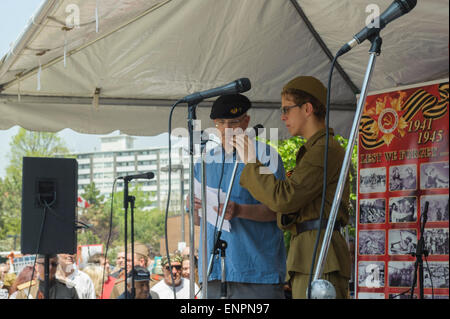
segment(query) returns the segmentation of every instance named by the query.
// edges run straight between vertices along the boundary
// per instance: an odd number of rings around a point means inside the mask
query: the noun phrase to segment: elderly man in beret
[[[158,298],[161,299],[174,299],[174,292],[176,295],[176,299],[190,299],[190,293],[189,289],[190,285],[189,279],[184,278],[181,276],[182,266],[182,262],[183,258],[180,254],[170,255],[170,267],[169,264],[169,260],[166,256],[161,259],[161,264],[163,271],[164,279],[156,284],[151,288],[151,292],[154,299]],[[195,283],[195,292],[198,298],[202,297],[199,293],[199,288]]]
[[[227,243],[225,262],[225,280],[227,287],[227,295],[222,297],[222,272],[221,263],[215,258],[208,280],[208,299],[216,299],[224,297],[231,299],[284,299],[283,284],[286,271],[286,254],[282,232],[278,228],[276,222],[276,214],[265,205],[258,201],[244,188],[239,185],[239,179],[244,166],[244,162],[239,162],[235,178],[224,218],[230,222],[230,231],[223,230],[220,238]],[[249,127],[250,117],[247,112],[252,106],[248,98],[240,94],[221,95],[212,105],[210,116],[214,123],[222,143],[206,154],[206,184],[211,189],[225,193],[228,191],[237,157],[232,144],[233,135],[241,134]],[[285,173],[282,161],[275,149],[262,142],[255,142],[255,152],[259,159],[265,166],[266,171],[280,179],[284,178]],[[203,283],[202,272],[202,261],[205,257],[209,263],[217,229],[217,225],[207,222],[207,248],[208,256],[199,255],[199,281]],[[201,208],[200,194],[195,194],[195,224],[201,224],[197,209]],[[200,163],[195,164],[195,180],[201,182],[201,170]],[[224,202],[214,202],[217,211],[221,214]],[[199,247],[203,246],[201,234]]]
[[[240,177],[240,185],[248,190],[257,199],[277,213],[277,221],[280,228],[289,230],[292,234],[287,262],[288,279],[292,287],[292,298],[306,298],[314,247],[319,226],[324,170],[324,148],[326,141],[326,127],[325,123],[327,90],[319,80],[310,76],[300,76],[287,83],[281,92],[281,118],[292,136],[303,136],[307,141],[297,152],[295,168],[286,180],[280,181],[274,175],[260,174],[259,169],[262,165],[251,151],[253,150],[252,141],[241,135],[236,138],[235,146],[240,156],[246,164]],[[345,240],[339,231],[339,227],[348,224],[349,216],[346,206],[349,201],[349,185],[348,178],[344,188],[342,200],[323,272],[322,278],[331,282],[336,290],[337,298],[347,298],[350,273],[350,254]],[[334,131],[330,129],[328,152],[327,173],[324,216],[328,217],[333,202],[345,151],[333,137]],[[322,228],[326,229],[326,222]]]

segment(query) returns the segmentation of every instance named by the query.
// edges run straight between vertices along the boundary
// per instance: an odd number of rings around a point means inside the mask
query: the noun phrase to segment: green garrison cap
[[[325,86],[319,80],[314,77],[310,76],[300,76],[295,78],[290,81],[284,86],[283,91],[287,89],[294,89],[302,91],[308,93],[314,97],[324,106],[326,105],[327,97],[327,90]]]

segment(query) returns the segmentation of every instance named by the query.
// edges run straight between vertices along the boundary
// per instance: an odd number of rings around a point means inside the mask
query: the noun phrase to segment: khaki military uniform
[[[66,285],[64,281],[59,279],[55,279],[54,281],[50,282],[49,289],[49,299],[79,299],[76,291],[74,287]],[[31,283],[29,282],[22,284],[18,286],[18,292],[15,299],[38,299],[38,287],[37,283],[34,279]],[[44,292],[44,282],[40,282],[40,290],[43,296]]]
[[[323,164],[326,132],[323,128],[315,134],[299,149],[296,159],[296,166],[291,175],[285,180],[278,180],[272,175],[260,174],[259,169],[263,166],[260,162],[247,164],[243,169],[240,180],[240,185],[248,189],[252,196],[277,213],[277,224],[283,230],[289,230],[292,236],[287,261],[288,280],[293,284],[293,277],[297,276],[293,290],[293,298],[306,298],[306,289],[311,267],[312,257],[317,234],[317,230],[310,230],[297,234],[297,224],[319,218],[322,198]],[[344,238],[338,231],[334,231],[323,270],[323,278],[331,281],[336,289],[338,298],[346,298],[351,269],[350,268],[350,254]],[[330,135],[328,152],[327,185],[324,218],[328,218],[337,185],[345,151],[333,137],[334,131],[330,128]],[[348,212],[345,208],[349,198],[349,184],[347,179],[338,213],[337,220],[342,226],[347,224],[349,219]],[[316,263],[320,250],[320,245],[316,257]],[[335,280],[336,276],[343,279]],[[298,279],[301,275],[304,279]]]
[[[115,281],[113,289],[110,296],[110,299],[116,299],[125,291],[126,287],[125,279],[121,278],[120,278]]]

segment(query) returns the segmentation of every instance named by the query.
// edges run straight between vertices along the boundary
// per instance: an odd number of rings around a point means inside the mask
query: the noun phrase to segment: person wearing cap
[[[157,298],[157,295],[150,292],[150,272],[145,268],[141,266],[135,266],[134,271],[129,271],[127,278],[127,286],[128,296],[125,295],[125,292],[120,295],[117,299],[153,299]],[[132,283],[133,273],[134,273],[135,293],[135,297],[133,298],[132,293]]]
[[[244,164],[239,161],[235,178],[224,218],[230,222],[230,231],[222,230],[221,239],[227,243],[225,262],[225,280],[227,284],[227,299],[284,299],[283,286],[286,268],[286,255],[283,234],[278,228],[276,222],[276,214],[256,199],[244,188],[239,185],[239,180]],[[222,95],[214,101],[211,110],[210,117],[214,123],[222,144],[207,152],[205,160],[206,182],[209,189],[227,193],[237,159],[232,144],[232,137],[247,130],[251,117],[246,113],[251,107],[251,103],[248,98],[240,94]],[[276,150],[267,144],[260,142],[255,142],[255,151],[260,162],[264,163],[266,171],[280,179],[284,178],[285,174],[283,163]],[[221,290],[222,272],[220,260],[214,257],[211,273],[208,278],[208,299],[218,299],[222,297]],[[217,226],[208,222],[206,230],[207,236],[207,263],[209,263],[214,242]],[[200,217],[197,210],[201,207],[200,194],[195,194],[195,224],[200,225]],[[201,183],[201,165],[198,161],[195,166],[195,178],[197,182]],[[199,282],[203,282],[202,271],[203,256],[199,253]],[[216,211],[221,215],[224,202],[214,202]],[[203,245],[202,240],[203,226],[201,230],[199,248]]]
[[[148,259],[149,251],[147,247],[143,244],[139,242],[134,242],[134,267],[140,266],[140,267],[148,268]],[[121,293],[125,292],[125,263],[123,263],[123,267],[120,272],[115,283],[115,289]],[[132,269],[132,257],[131,248],[132,248],[131,243],[127,245],[127,257],[126,261],[127,265],[127,272],[129,273]]]
[[[72,285],[68,285],[66,281],[56,277],[56,273],[58,265],[58,258],[56,254],[51,254],[49,257],[49,299],[79,299],[76,289]],[[22,287],[17,291],[16,299],[45,299],[45,270],[44,266],[45,260],[45,255],[40,254],[36,257],[35,270],[36,271],[38,280],[33,280],[21,285]]]
[[[240,185],[245,188],[257,199],[277,213],[277,223],[280,228],[291,232],[290,248],[287,260],[288,280],[292,287],[293,299],[307,298],[307,289],[310,276],[312,259],[320,216],[324,170],[324,149],[326,137],[326,128],[325,123],[327,90],[319,80],[310,76],[300,76],[287,83],[281,92],[281,118],[291,135],[304,137],[307,141],[299,150],[296,157],[296,166],[287,180],[279,180],[271,175],[258,173],[262,165],[252,152],[252,141],[242,135],[237,137],[234,145],[237,151],[246,164],[240,177]],[[336,289],[337,298],[347,298],[348,284],[350,277],[350,257],[346,241],[337,229],[348,223],[349,217],[346,206],[349,200],[349,184],[348,177],[344,187],[342,199],[323,271],[322,279],[330,281]],[[322,229],[325,233],[327,219],[333,202],[345,151],[333,137],[333,129],[329,129],[329,138],[324,218]],[[319,257],[320,245],[316,257]],[[242,155],[248,150],[247,156]]]
[[[175,291],[176,299],[190,299],[190,283],[189,279],[184,278],[181,276],[182,270],[182,263],[183,257],[179,254],[175,254],[170,256],[170,263],[171,269],[169,266],[169,260],[166,256],[161,259],[161,265],[163,269],[163,273],[164,279],[160,281],[151,288],[151,292],[155,295],[160,299],[174,299],[174,289]],[[199,293],[199,287],[195,283],[195,293],[197,298],[201,298],[201,293]]]

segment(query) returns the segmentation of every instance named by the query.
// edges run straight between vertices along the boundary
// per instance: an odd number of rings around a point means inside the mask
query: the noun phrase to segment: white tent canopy
[[[254,103],[250,113],[253,124],[260,123],[267,127],[279,127],[281,138],[287,135],[279,117],[280,93],[283,84],[298,75],[314,75],[326,84],[332,56],[364,26],[368,13],[365,8],[374,1],[367,0],[105,0],[45,0],[8,54],[0,61],[0,129],[7,129],[17,124],[29,130],[56,132],[68,127],[81,133],[105,134],[117,130],[130,135],[152,135],[167,132],[170,107],[177,100],[191,93],[220,86],[242,77],[250,78],[252,89],[245,93]],[[449,0],[421,0],[411,12],[388,25],[381,33],[383,44],[370,85],[370,91],[380,90],[448,77]],[[339,59],[333,77],[330,122],[339,134],[348,136],[359,91],[367,64],[369,44],[368,40]],[[206,101],[199,104],[197,115],[204,128],[211,126],[209,115],[211,101]],[[175,109],[172,127],[186,127],[187,107],[182,104]],[[391,0],[377,1],[381,13],[391,4]],[[93,95],[97,89],[99,100],[98,106]]]

